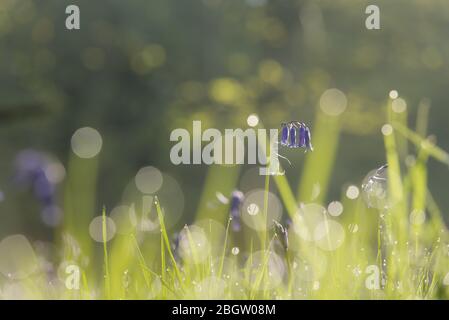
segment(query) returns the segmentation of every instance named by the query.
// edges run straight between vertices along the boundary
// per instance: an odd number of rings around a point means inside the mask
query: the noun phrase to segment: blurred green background
[[[95,200],[97,216],[102,205],[111,208],[120,202],[124,188],[141,167],[151,165],[173,176],[181,186],[185,196],[184,223],[192,220],[202,192],[207,169],[205,165],[173,166],[169,158],[169,132],[177,127],[191,128],[193,120],[202,120],[204,127],[227,128],[246,127],[247,115],[257,113],[266,128],[278,128],[282,121],[299,119],[311,125],[313,138],[313,122],[320,97],[328,88],[337,88],[345,93],[348,103],[342,118],[342,132],[327,199],[338,199],[344,185],[351,183],[358,185],[369,171],[385,163],[383,141],[380,129],[385,120],[384,107],[390,91],[395,89],[406,102],[412,128],[416,120],[418,104],[431,102],[428,133],[436,136],[438,145],[448,151],[449,87],[449,4],[446,0],[343,1],[196,0],[186,1],[103,0],[99,1],[31,0],[1,0],[0,7],[0,187],[4,199],[0,203],[0,237],[17,232],[48,238],[48,228],[36,218],[39,206],[30,194],[16,188],[12,184],[15,156],[23,149],[29,148],[55,155],[66,167],[70,154],[70,139],[76,129],[86,126],[94,127],[102,134],[103,146],[99,159],[98,195]],[[444,214],[449,206],[447,191],[449,171],[443,164],[429,160],[429,187]],[[291,167],[284,164],[290,184],[296,187],[304,158],[303,152],[283,149],[282,154],[291,160]],[[81,12],[81,30],[65,29],[65,7],[70,4],[79,5]],[[381,15],[381,30],[365,29],[365,7],[370,4],[378,4]]]

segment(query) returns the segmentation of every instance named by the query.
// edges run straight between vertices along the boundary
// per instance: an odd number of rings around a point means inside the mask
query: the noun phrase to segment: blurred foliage
[[[192,215],[197,208],[206,172],[206,166],[175,167],[169,161],[169,132],[176,127],[191,128],[192,120],[203,120],[204,126],[222,128],[245,127],[248,114],[257,113],[266,128],[277,128],[282,121],[296,119],[312,124],[320,97],[326,89],[336,87],[347,95],[348,105],[342,119],[340,139],[328,195],[329,200],[340,196],[342,184],[350,183],[359,184],[368,172],[386,162],[380,129],[385,120],[384,108],[390,90],[396,89],[405,101],[413,124],[417,116],[418,105],[427,97],[432,101],[427,134],[435,135],[442,149],[449,150],[447,119],[449,115],[447,89],[449,85],[448,68],[449,44],[446,40],[449,26],[449,6],[446,0],[421,1],[417,0],[375,1],[381,7],[381,30],[369,31],[364,28],[365,7],[373,1],[301,1],[235,0],[153,1],[135,0],[75,1],[81,10],[81,30],[70,31],[65,28],[65,7],[74,1],[58,0],[35,1],[27,0],[2,0],[0,4],[0,117],[0,188],[5,194],[5,201],[0,204],[1,234],[22,231],[27,222],[34,221],[32,203],[24,203],[10,183],[14,158],[21,149],[31,148],[54,154],[66,165],[70,152],[70,138],[77,128],[87,126],[95,127],[102,135],[104,143],[99,162],[97,213],[103,204],[109,207],[115,206],[128,182],[142,166],[153,165],[175,176],[183,188],[186,200],[186,216]],[[445,190],[449,175],[447,166],[429,160],[428,184],[441,208],[449,208]],[[286,168],[291,185],[296,185],[304,155],[286,151],[293,165]],[[37,233],[41,229],[34,225],[30,231]]]

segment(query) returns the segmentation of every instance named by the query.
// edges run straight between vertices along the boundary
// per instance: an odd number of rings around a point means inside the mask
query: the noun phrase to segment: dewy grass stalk
[[[109,271],[109,259],[107,247],[107,235],[106,214],[106,209],[107,208],[103,207],[102,214],[102,233],[103,243],[104,265],[104,271],[105,295],[107,299],[111,299],[111,281]]]
[[[118,234],[109,241],[108,212],[103,208],[101,216],[101,245],[103,260],[96,259],[90,248],[95,248],[95,243],[85,234],[78,238],[81,227],[77,225],[74,207],[92,207],[92,198],[86,197],[87,204],[76,206],[76,201],[66,193],[70,217],[61,233],[62,265],[61,278],[67,277],[64,267],[69,264],[80,266],[80,291],[71,290],[63,281],[51,289],[42,272],[14,283],[20,286],[28,297],[40,298],[101,299],[379,299],[433,299],[449,297],[448,287],[449,239],[442,214],[428,187],[427,161],[430,157],[448,165],[448,154],[426,136],[425,126],[421,123],[419,134],[408,128],[404,119],[392,122],[382,129],[388,167],[387,191],[388,200],[384,206],[373,208],[366,205],[361,181],[342,189],[341,196],[334,201],[341,211],[322,207],[326,200],[322,194],[312,199],[312,189],[316,181],[320,183],[321,192],[325,193],[332,175],[340,132],[340,120],[321,114],[317,116],[317,132],[314,136],[314,151],[306,154],[298,190],[292,190],[287,176],[297,164],[293,163],[285,175],[266,176],[259,186],[261,192],[260,211],[253,212],[253,219],[260,218],[266,224],[265,228],[251,228],[245,220],[246,208],[226,203],[209,205],[217,192],[229,194],[238,187],[239,167],[214,166],[209,169],[197,214],[192,224],[181,229],[177,226],[167,228],[164,204],[154,195],[155,216],[153,223],[156,227],[150,232],[142,229],[138,220],[126,234]],[[396,143],[399,135],[416,146],[416,156],[411,160],[399,152]],[[80,161],[69,166],[68,176],[73,178],[67,188],[80,187],[84,184],[77,175],[84,164]],[[277,199],[282,205],[284,216],[277,221],[276,228],[268,227]],[[132,214],[151,219],[151,212],[139,212],[138,208],[132,207]],[[242,193],[236,192],[239,202],[244,202]],[[232,228],[234,222],[239,222],[239,228]],[[91,162],[91,172],[97,172]],[[407,153],[415,149],[406,147]]]

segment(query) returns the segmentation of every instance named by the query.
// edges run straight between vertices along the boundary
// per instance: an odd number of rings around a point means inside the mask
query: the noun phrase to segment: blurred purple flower
[[[44,222],[48,225],[53,226],[57,225],[60,221],[61,215],[60,209],[55,205],[55,198],[56,188],[54,183],[50,181],[46,173],[46,169],[52,162],[45,154],[32,150],[24,150],[18,154],[15,160],[15,168],[14,181],[20,188],[30,188],[33,194],[42,206],[42,210],[41,214]]]
[[[244,199],[244,194],[240,191],[236,190],[232,192],[231,198],[230,211],[230,215],[232,219],[232,227],[233,231],[237,232],[240,231],[241,227],[240,214],[240,209]]]
[[[174,257],[176,261],[180,261],[179,247],[181,234],[179,233],[181,232],[175,232],[172,236],[171,246]]]

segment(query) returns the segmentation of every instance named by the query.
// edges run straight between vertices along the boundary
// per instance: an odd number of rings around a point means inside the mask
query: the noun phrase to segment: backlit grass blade
[[[414,132],[400,123],[395,122],[391,124],[398,132],[404,136],[418,147],[426,149],[430,156],[439,161],[449,166],[449,154],[445,151],[428,140],[430,139],[424,139],[418,134]]]
[[[161,229],[162,236],[165,244],[166,249],[168,252],[175,271],[175,273],[181,287],[183,287],[183,282],[180,271],[178,267],[172,251],[171,248],[170,243],[166,229],[164,219],[160,205],[160,204],[158,199],[156,195],[154,202],[155,201],[156,208],[159,222]]]
[[[106,214],[106,209],[107,208],[103,207],[102,214],[102,240],[103,244],[104,264],[104,280],[105,286],[106,298],[109,299],[111,298],[111,281],[109,271],[109,260],[107,246],[107,235]]]

